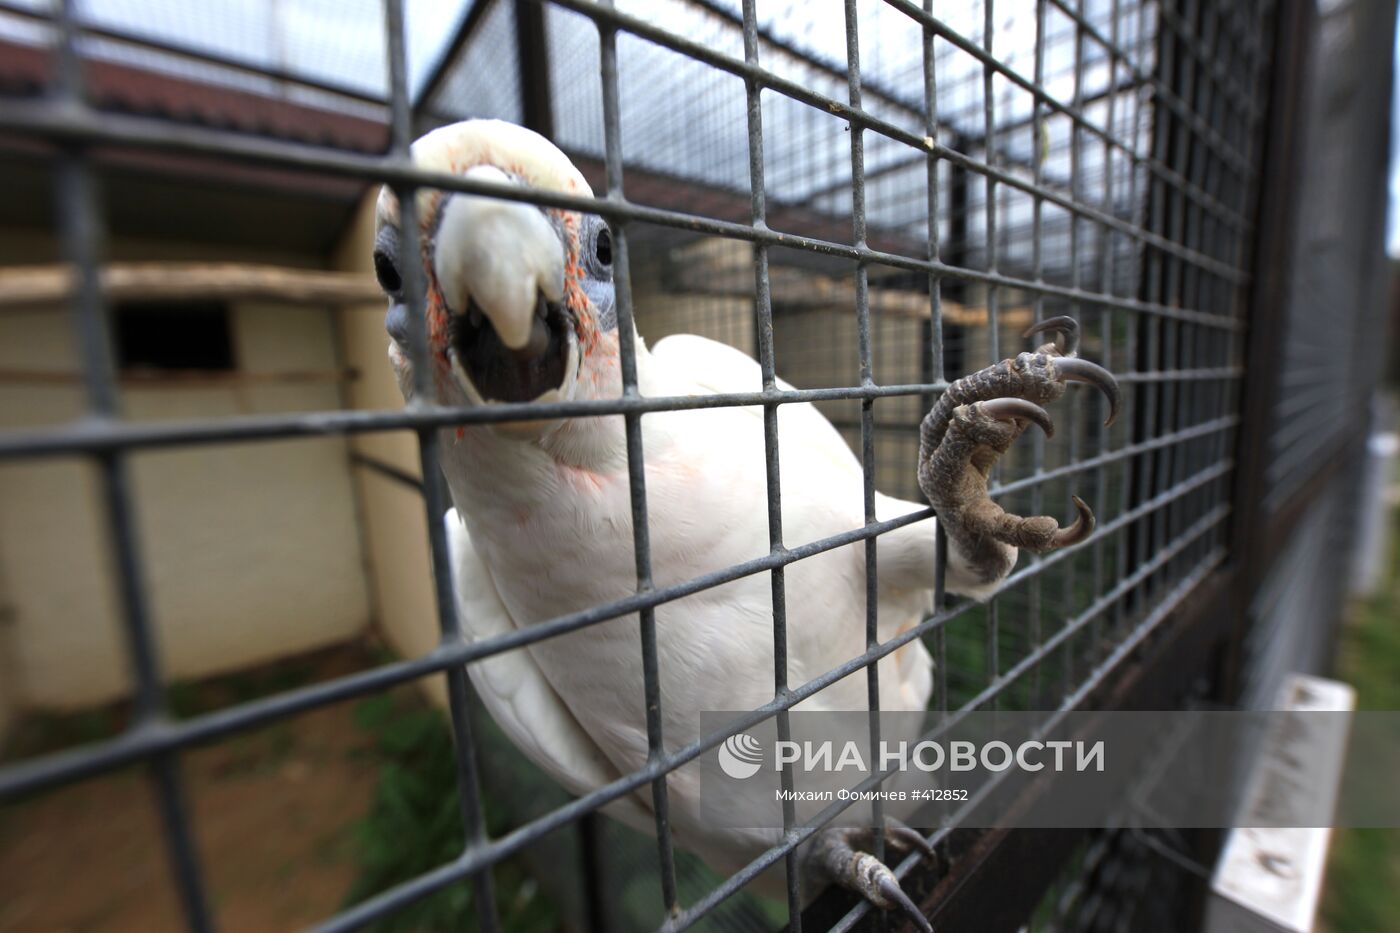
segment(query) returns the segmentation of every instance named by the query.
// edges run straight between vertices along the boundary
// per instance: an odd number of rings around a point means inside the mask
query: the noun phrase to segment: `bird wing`
[[[762,372],[759,363],[742,351],[723,343],[695,335],[677,334],[661,339],[651,351],[652,358],[679,380],[693,384],[695,390],[688,394],[754,392],[762,391]],[[840,433],[812,403],[787,403],[779,407],[779,440],[784,449],[790,443],[801,445],[792,452],[806,458],[821,457],[840,470],[859,474],[860,464]],[[761,419],[762,407],[753,406],[739,409]],[[779,377],[776,382],[778,388],[787,392],[795,388]]]
[[[473,684],[496,723],[528,758],[572,793],[583,795],[617,779],[621,776],[581,726],[547,680],[527,650],[512,650],[480,660],[467,666]],[[518,627],[503,604],[490,573],[475,548],[466,527],[452,508],[445,517],[459,615],[467,640],[474,642],[509,633]],[[650,831],[654,823],[649,812],[630,794],[610,803],[607,811],[637,828]]]
[[[755,392],[762,388],[760,365],[745,353],[726,344],[698,336],[681,334],[663,338],[651,351],[654,359],[679,379],[695,385],[694,393]],[[900,595],[934,588],[935,521],[929,520],[907,525],[879,537],[879,584],[882,595]],[[793,464],[816,457],[825,459],[840,472],[860,474],[860,463],[838,430],[812,403],[788,403],[779,407],[779,432],[782,464]],[[876,519],[884,521],[927,507],[923,504],[899,499],[876,492]],[[955,561],[950,568],[954,585],[961,580]],[[742,409],[761,419],[762,409],[756,406]],[[776,380],[779,389],[790,390],[794,387],[781,379]]]

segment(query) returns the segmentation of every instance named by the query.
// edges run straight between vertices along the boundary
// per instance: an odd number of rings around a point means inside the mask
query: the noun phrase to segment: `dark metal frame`
[[[1038,319],[1048,299],[1100,314],[1107,349],[1113,312],[1125,315],[1144,357],[1110,361],[1140,400],[1137,431],[1125,445],[1051,469],[996,486],[995,495],[1038,491],[1051,480],[1089,481],[1111,465],[1135,465],[1120,512],[1079,545],[1025,563],[1006,584],[1030,583],[1037,607],[1045,569],[1093,554],[1095,598],[1003,672],[997,662],[997,602],[987,612],[989,671],[985,688],[959,710],[950,710],[945,685],[937,694],[944,719],[995,701],[1007,684],[1034,673],[1087,631],[1112,641],[1059,706],[1169,704],[1183,680],[1216,664],[1230,637],[1231,584],[1253,576],[1226,562],[1225,523],[1261,465],[1248,453],[1233,496],[1223,492],[1234,468],[1229,439],[1242,421],[1233,411],[1210,417],[1204,385],[1241,383],[1236,344],[1246,321],[1228,310],[1243,288],[1267,295],[1243,249],[1222,260],[1220,247],[1252,232],[1261,71],[1269,46],[1247,14],[1159,4],[1158,30],[1189,77],[1160,62],[1156,74],[1136,69],[1119,45],[1117,1],[1107,36],[1085,17],[1082,3],[1039,0],[1036,71],[1028,79],[993,54],[993,1],[985,0],[981,43],[953,31],[924,4],[887,0],[924,32],[923,133],[910,132],[864,110],[856,1],[845,0],[847,100],[833,99],[763,67],[755,0],[742,0],[743,58],[732,58],[595,0],[550,0],[593,21],[600,38],[607,187],[594,199],[496,186],[416,169],[409,158],[413,114],[405,74],[402,0],[386,0],[392,146],[381,158],[95,111],[84,102],[77,25],[66,2],[57,17],[59,55],[52,100],[5,103],[0,130],[44,140],[59,148],[59,224],[67,255],[81,277],[73,311],[90,413],[71,425],[0,434],[0,460],[79,455],[99,464],[136,690],[132,726],[113,740],[0,768],[0,800],[136,763],[150,764],[181,902],[191,930],[213,927],[181,787],[180,750],[296,713],[435,674],[447,675],[466,847],[457,859],[328,919],[320,930],[353,930],[449,884],[471,880],[483,930],[497,928],[490,868],[522,847],[650,785],[667,931],[688,928],[770,866],[785,864],[792,929],[804,926],[796,850],[849,804],[839,803],[801,826],[787,808],[782,840],[692,905],[678,902],[665,776],[739,731],[774,716],[783,735],[789,708],[851,673],[867,671],[871,710],[879,708],[876,662],[914,639],[931,638],[940,670],[947,670],[946,627],[976,608],[968,601],[948,605],[940,575],[932,614],[917,627],[881,643],[876,632],[877,536],[933,516],[929,508],[889,521],[875,520],[875,402],[885,397],[932,397],[945,389],[941,292],[949,283],[986,289],[993,359],[1005,355],[997,345],[998,294],[1012,289],[1033,296]],[[485,194],[603,215],[613,227],[623,393],[619,399],[454,409],[423,401],[403,411],[281,414],[207,422],[142,424],[122,422],[98,270],[102,228],[87,150],[104,144],[196,154],[387,184],[398,194],[405,228],[416,226],[415,191],[429,188]],[[127,477],[128,455],[146,448],[411,429],[418,437],[442,642],[428,654],[178,722],[167,715]],[[635,594],[499,637],[468,643],[456,615],[443,521],[447,500],[436,464],[437,431],[447,426],[601,414],[625,416],[637,581]],[[646,766],[493,840],[485,835],[469,711],[468,663],[635,612],[641,631],[649,755]],[[747,225],[664,210],[626,200],[619,127],[618,32],[629,33],[744,80],[747,98],[751,217]],[[750,392],[652,399],[638,393],[628,241],[638,222],[751,242],[761,386]],[[764,408],[769,554],[660,588],[651,577],[641,420],[648,412],[751,405]],[[662,743],[655,607],[707,588],[764,571],[772,580],[774,699],[717,732],[670,751]],[[761,96],[779,94],[836,116],[850,127],[854,241],[848,245],[772,230],[766,224]],[[812,391],[777,388],[768,254],[775,245],[854,261],[860,384]],[[777,415],[781,404],[859,399],[865,524],[816,542],[787,546],[781,521]],[[937,881],[911,855],[896,870],[938,920],[1009,930],[1024,919],[1075,836],[1000,832],[985,834]],[[866,651],[801,685],[787,683],[785,568],[799,559],[863,541],[867,574]],[[901,142],[928,165],[927,254],[912,256],[874,250],[866,244],[864,134]],[[924,383],[879,385],[873,377],[869,267],[893,267],[928,278],[930,321]],[[1147,254],[1139,293],[1115,292],[1109,267],[1097,281],[1046,282],[1038,259],[1043,204],[1069,213],[1075,243],[1086,225]],[[1085,43],[1099,44],[1179,129],[1158,134],[1159,151],[1144,155],[1106,128],[1086,119],[1081,89]],[[1039,152],[1030,167],[999,165],[994,85],[1004,81],[1033,97],[1036,138],[1049,115],[1069,117],[1075,157],[1067,187],[1045,184]],[[940,142],[934,44],[945,43],[982,64],[984,160],[967,154],[976,141]],[[937,173],[939,162],[983,179],[987,238],[984,269],[941,258]],[[1149,184],[1149,223],[1140,225],[1114,214],[1111,187],[1101,206],[1080,198],[1078,161],[1085,134],[1128,160]],[[999,187],[1033,197],[1037,260],[1030,278],[998,270],[996,229]],[[1075,100],[1064,103],[1045,89],[1043,27],[1051,9],[1076,24]],[[1217,38],[1227,15],[1231,37],[1253,40],[1244,79],[1222,66]],[[542,47],[543,10],[527,3],[521,49]],[[421,308],[425,285],[421,263],[405,262],[405,301]],[[524,90],[531,121],[548,128],[548,85]],[[867,922],[869,906],[825,899],[838,905],[834,930]],[[1248,511],[1235,517],[1234,551],[1252,534]],[[1105,580],[1103,548],[1119,548],[1118,579]],[[415,360],[427,357],[421,316],[410,339]],[[1270,153],[1293,133],[1275,112]],[[417,365],[419,398],[432,399],[428,365]],[[1223,345],[1223,358],[1202,363],[1196,348]],[[479,2],[466,17],[462,42],[487,3]],[[1223,112],[1236,115],[1240,132],[1221,131]],[[1249,362],[1260,361],[1257,332],[1250,331]],[[942,829],[931,840],[946,844],[956,830]],[[1284,22],[1285,38],[1306,26]]]

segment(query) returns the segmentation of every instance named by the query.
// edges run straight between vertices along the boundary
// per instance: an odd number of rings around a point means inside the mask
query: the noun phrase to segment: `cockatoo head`
[[[402,295],[403,264],[421,253],[426,283],[426,320],[432,377],[440,400],[449,404],[477,405],[617,396],[617,323],[614,304],[611,234],[598,216],[476,195],[428,190],[418,193],[418,230],[402,231],[397,197],[386,187],[377,204],[374,262],[378,281],[391,300],[386,325],[393,342],[389,351],[406,398],[413,392],[407,314]],[[411,148],[416,166],[483,181],[591,197],[591,187],[564,154],[545,138],[527,129],[501,121],[471,120],[440,128],[419,139]],[[549,428],[535,423],[505,429],[529,435]],[[409,235],[417,238],[421,250],[414,250]]]

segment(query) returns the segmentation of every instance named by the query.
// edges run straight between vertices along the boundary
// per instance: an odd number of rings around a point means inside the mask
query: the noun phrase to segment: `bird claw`
[[[903,890],[895,874],[874,856],[861,847],[873,845],[873,831],[868,829],[831,828],[819,833],[809,857],[821,875],[860,895],[882,910],[899,910],[924,933],[932,933],[932,926],[914,902]],[[885,834],[890,847],[902,851],[917,851],[927,858],[935,858],[933,847],[922,834],[891,818],[886,818]]]
[[[924,857],[930,859],[936,859],[936,854],[932,844],[925,835],[888,815],[885,818],[885,832],[887,843],[899,850],[904,852],[917,851]]]
[[[932,933],[933,927],[917,906],[902,889],[894,875],[882,865],[883,873],[876,881],[878,889],[889,903],[882,905],[886,910],[896,907],[910,919],[924,933]]]
[[[1043,431],[1047,437],[1054,437],[1054,424],[1048,413],[1042,407],[1024,399],[1007,397],[992,399],[985,402],[976,403],[982,414],[1001,421],[1017,422],[1021,419],[1037,424]]]
[[[1059,354],[1068,357],[1077,356],[1079,341],[1079,326],[1076,320],[1067,316],[1055,316],[1036,323],[1023,332],[1022,336],[1028,338],[1043,333],[1054,333],[1056,337],[1052,345]]]
[[[1075,521],[1070,526],[1059,528],[1055,533],[1050,545],[1052,549],[1059,548],[1079,543],[1087,538],[1093,531],[1096,525],[1096,519],[1091,509],[1078,495],[1071,497],[1078,511]]]
[[[1086,383],[1098,388],[1109,400],[1109,412],[1104,423],[1105,427],[1112,425],[1116,419],[1121,408],[1122,398],[1116,379],[1104,368],[1089,361],[1071,357],[1062,357],[1055,360],[1054,367],[1061,379]]]
[[[1109,402],[1105,426],[1112,424],[1122,408],[1122,394],[1112,374],[1095,363],[1078,358],[1079,327],[1072,317],[1049,317],[1026,331],[1027,337],[1051,332],[1055,337],[1032,352],[1026,352],[955,381],[933,407],[921,426],[919,483],[948,531],[984,583],[994,583],[1014,565],[1016,547],[1044,551],[1076,544],[1086,539],[1096,526],[1092,509],[1075,496],[1075,522],[1063,528],[1049,516],[1021,517],[1007,513],[987,497],[987,481],[992,466],[1031,423],[1052,437],[1055,425],[1043,405],[1059,399],[1069,382],[1083,382],[1099,390]]]

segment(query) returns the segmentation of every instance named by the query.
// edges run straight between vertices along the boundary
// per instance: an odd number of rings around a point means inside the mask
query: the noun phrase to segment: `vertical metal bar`
[[[1235,119],[1222,118],[1215,120],[1216,125],[1225,125],[1247,160],[1253,165],[1252,141],[1254,133],[1250,108],[1242,101],[1227,101],[1226,105],[1235,113]],[[1231,411],[1235,387],[1234,380],[1224,380],[1217,384],[1203,386],[1198,390],[1199,400],[1197,419],[1215,417]],[[1202,365],[1224,367],[1234,365],[1233,333],[1218,335],[1202,329],[1201,338],[1204,345]],[[1239,269],[1240,263],[1232,254],[1231,244],[1242,240],[1217,220],[1210,225],[1208,238],[1210,254]],[[1199,299],[1201,306],[1231,314],[1230,285],[1223,277],[1212,275]],[[1228,203],[1220,194],[1221,165],[1213,157],[1204,163],[1199,174],[1202,188],[1221,203]],[[1224,457],[1226,438],[1222,436],[1201,441],[1202,462],[1217,462]],[[1224,522],[1200,541],[1198,555],[1223,543],[1224,527]],[[1216,485],[1218,498],[1227,499],[1230,493],[1227,477]],[[1230,37],[1226,35],[1221,42],[1228,44]]]
[[[618,200],[623,198],[623,159],[620,132],[620,107],[616,28],[598,21],[600,48],[607,198]],[[631,412],[625,415],[630,499],[638,593],[653,590],[641,414]],[[612,226],[615,296],[618,324],[620,369],[623,398],[639,398],[627,224],[617,220]],[[653,607],[639,611],[639,627],[642,655],[649,760],[655,761],[664,755],[663,728],[655,614]],[[667,785],[664,773],[651,783],[663,901],[668,917],[675,917],[679,912]]]
[[[988,166],[994,168],[997,162],[996,153],[994,94],[995,70],[989,60],[982,65],[984,155]],[[985,263],[988,273],[996,275],[999,270],[998,257],[996,183],[990,175],[984,178],[985,201]],[[985,666],[988,683],[994,683],[999,675],[1000,624],[999,619],[1000,600],[994,594],[986,604],[986,621]],[[1000,361],[999,290],[995,284],[987,284],[986,291],[988,338],[991,363]],[[989,57],[993,55],[994,0],[983,0],[983,46]],[[991,709],[997,709],[1000,697],[993,696],[990,702]],[[1000,477],[1001,467],[999,462],[993,469],[993,477]]]
[[[1189,268],[1174,256],[1164,258],[1166,266],[1164,302],[1177,307],[1183,299]],[[1184,220],[1180,190],[1175,186],[1169,186],[1166,191],[1168,207],[1165,235],[1174,242],[1181,242],[1185,239]],[[1179,381],[1159,382],[1161,403],[1161,431],[1174,430],[1178,413]],[[1179,497],[1163,509],[1154,528],[1153,547],[1154,553],[1174,531],[1179,518],[1181,503]],[[1162,368],[1169,371],[1178,365],[1179,327],[1175,321],[1164,323]],[[1172,142],[1172,163],[1179,171],[1186,167],[1190,155],[1189,142],[1195,133],[1188,124],[1182,123]],[[1182,451],[1178,448],[1158,450],[1159,473],[1168,485],[1175,483],[1181,467]],[[1194,65],[1189,54],[1181,57],[1179,75],[1183,83],[1178,95],[1190,112],[1194,112]],[[1157,575],[1164,584],[1171,577],[1169,565]],[[1192,36],[1182,34],[1182,48],[1189,53]],[[1194,11],[1187,10],[1186,16],[1194,22]]]
[[[90,415],[100,420],[120,417],[120,398],[112,362],[107,309],[98,276],[104,247],[97,185],[84,150],[77,144],[65,148],[59,159],[56,182],[59,232],[64,254],[78,278],[72,305],[72,320]],[[135,730],[154,728],[165,718],[165,697],[148,599],[127,461],[123,452],[113,451],[96,455],[118,590],[122,630],[134,682],[132,716]],[[198,852],[190,823],[178,755],[161,751],[150,758],[152,784],[181,908],[188,928],[200,932],[213,929]],[[78,29],[71,0],[63,0],[58,7],[53,94],[57,105],[78,112],[87,110]]]
[[[991,62],[984,62],[982,70],[984,155],[988,167],[995,168],[997,163],[994,93],[995,70]],[[988,175],[984,178],[985,204],[986,270],[994,276],[999,270],[998,260],[996,180]],[[1001,356],[998,312],[999,308],[999,292],[996,285],[988,284],[986,297],[990,359],[993,363],[998,362]],[[994,0],[983,0],[983,46],[988,56],[993,56],[994,12]]]
[[[759,242],[753,246],[755,274],[755,317],[757,346],[764,392],[777,391],[768,246]],[[761,90],[756,81],[746,79],[747,128],[751,198],[751,221],[755,227],[766,227],[766,208]],[[781,485],[778,426],[779,406],[771,403],[764,406],[764,433],[769,543],[770,553],[780,553],[784,550],[781,504]],[[774,661],[774,695],[778,700],[789,695],[785,586],[785,568],[778,566],[770,571]],[[790,933],[800,933],[802,920],[801,870],[797,848],[785,853],[784,864]],[[745,61],[755,66],[760,60],[755,0],[742,0]],[[797,820],[792,800],[793,780],[791,764],[783,765],[780,785],[786,793],[782,805],[784,835],[791,832]],[[779,741],[791,741],[790,715],[786,708],[775,716]]]
[[[934,654],[937,672],[935,687],[936,705],[940,722],[946,719],[949,713],[948,679],[949,679],[946,625],[939,625],[935,633],[935,645]],[[948,542],[946,531],[940,526],[937,530],[935,540],[936,559],[935,576],[934,603],[935,611],[942,611],[946,597],[946,578],[948,555]]]
[[[942,383],[945,379],[942,312],[942,278],[931,273],[929,277],[930,305],[929,345],[927,349],[930,380]],[[935,36],[931,26],[924,24],[922,55],[925,108],[925,130],[930,140],[938,140],[939,129]],[[940,261],[938,158],[931,151],[927,161],[928,215],[928,256],[931,261]],[[940,719],[948,715],[946,626],[941,625],[935,630],[933,651],[935,662],[935,703]],[[945,528],[938,521],[935,532],[935,584],[931,609],[935,613],[941,611],[945,601],[947,541]],[[924,0],[924,12],[933,14],[933,0]]]
[[[1235,269],[1246,266],[1246,249],[1253,246],[1254,268],[1249,290],[1222,282],[1218,299],[1233,316],[1251,317],[1267,306],[1272,314],[1281,314],[1284,308],[1276,303],[1288,288],[1278,266],[1271,265],[1287,254],[1293,215],[1286,194],[1282,206],[1261,200],[1265,194],[1278,195],[1296,180],[1296,160],[1273,149],[1271,145],[1292,145],[1297,135],[1273,138],[1280,118],[1271,115],[1272,125],[1262,128],[1265,108],[1251,105],[1251,119],[1246,132],[1246,156],[1252,164],[1262,161],[1254,242],[1240,233],[1229,237],[1224,256]],[[1259,328],[1252,328],[1243,343],[1232,330],[1225,336],[1222,354],[1224,365],[1249,364],[1250,383],[1231,382],[1221,411],[1239,411],[1245,426],[1238,434],[1237,468],[1225,491],[1233,503],[1232,525],[1216,529],[1215,540],[1228,546],[1244,543],[1257,531],[1258,496],[1241,500],[1241,491],[1259,489],[1263,476],[1267,425],[1256,420],[1268,411],[1271,386],[1254,386],[1260,378],[1252,364],[1266,360],[1282,339],[1282,329],[1274,328],[1275,339],[1260,339]],[[1253,40],[1257,30],[1245,30],[1249,54],[1241,57],[1250,102],[1257,101],[1265,75],[1263,47]],[[1278,46],[1273,68],[1306,65],[1306,58],[1288,60],[1300,50],[1286,46],[1282,38],[1300,25],[1276,11],[1275,35]],[[1270,113],[1297,117],[1300,107],[1291,96],[1299,89],[1282,80],[1274,85]],[[1217,185],[1226,188],[1227,197],[1221,199],[1242,216],[1251,209],[1249,186],[1225,186],[1223,169],[1216,168]],[[1243,584],[1238,609],[1241,613],[1258,578],[1256,571],[1261,566],[1256,556],[1239,554]],[[1233,438],[1223,435],[1216,439],[1211,456],[1221,460]],[[1243,630],[1231,636],[1229,652],[1239,652]],[[1216,695],[1229,696],[1233,672],[1226,671],[1227,682]],[[1254,151],[1261,141],[1267,145],[1260,160]],[[1269,285],[1260,282],[1261,274],[1273,272]],[[1282,172],[1274,162],[1281,154]],[[1257,295],[1263,298],[1257,305],[1251,300]]]
[[[1141,405],[1135,410],[1134,440],[1141,441],[1158,435],[1165,430],[1159,415],[1162,387],[1159,381],[1139,385]],[[1140,325],[1145,334],[1138,350],[1139,372],[1157,372],[1163,367],[1159,341],[1165,323],[1155,316]],[[1155,490],[1165,487],[1159,452],[1151,452],[1138,459],[1135,502],[1147,501]],[[1162,301],[1168,269],[1164,269],[1164,250],[1150,246],[1145,248],[1147,259],[1143,281],[1144,299],[1155,302]],[[1162,164],[1169,164],[1170,140],[1179,127],[1169,107],[1154,108],[1154,126],[1151,136],[1155,159]],[[1146,222],[1151,232],[1167,236],[1168,191],[1166,182],[1159,176],[1150,182],[1150,200]],[[1174,88],[1177,52],[1169,30],[1158,29],[1156,40],[1159,87]],[[1144,516],[1133,528],[1133,566],[1141,565],[1147,559],[1161,515],[1155,512]],[[1154,574],[1141,583],[1134,606],[1139,609],[1149,601],[1160,578]]]
[[[930,310],[926,370],[930,382],[941,383],[945,380],[942,310],[942,277],[930,272],[928,279]],[[925,132],[929,140],[938,141],[941,128],[938,117],[935,36],[931,26],[925,24],[923,28],[922,61],[924,84]],[[930,261],[937,263],[940,259],[938,156],[931,150],[927,157],[927,254]],[[931,15],[933,11],[933,0],[924,0],[924,11]],[[933,399],[929,398],[926,403],[931,406]]]
[[[1193,198],[1186,203],[1187,221],[1187,243],[1205,255],[1214,256],[1211,218]],[[1200,100],[1196,107],[1208,126],[1223,129],[1227,138],[1233,134],[1228,126],[1222,128],[1218,108],[1223,100],[1213,92],[1218,82],[1207,72],[1196,86]],[[1209,294],[1215,273],[1192,265],[1183,299],[1190,308],[1209,309]],[[1213,503],[1223,499],[1224,478],[1191,495],[1184,505],[1181,527],[1187,527]],[[1190,380],[1181,386],[1185,396],[1180,422],[1189,426],[1200,422],[1204,383]],[[1201,364],[1200,346],[1205,335],[1201,328],[1189,324],[1184,327],[1180,366],[1189,370]],[[1218,12],[1207,5],[1203,12],[1202,32],[1205,58],[1209,61],[1218,61]],[[1190,183],[1204,188],[1207,162],[1212,162],[1201,138],[1197,135],[1194,142],[1189,170],[1185,173]],[[1206,465],[1202,456],[1206,442],[1193,441],[1183,445],[1184,475],[1192,475]],[[1186,567],[1197,558],[1206,541],[1204,537],[1181,555],[1177,562]]]
[[[1085,30],[1082,25],[1083,0],[1079,2],[1073,27],[1074,35],[1072,98],[1071,107],[1076,113],[1082,113],[1083,103]],[[1071,199],[1077,206],[1085,201],[1083,171],[1083,126],[1077,121],[1070,126],[1070,163],[1069,186]],[[1082,287],[1081,234],[1085,220],[1079,213],[1070,215],[1069,240],[1070,284],[1076,292]],[[1063,589],[1061,612],[1066,623],[1077,613],[1077,585],[1076,558],[1072,556],[1063,563],[1061,578]],[[1080,458],[1080,441],[1078,405],[1070,405],[1064,413],[1064,434],[1067,439],[1067,462],[1077,462]],[[1065,691],[1067,695],[1075,690],[1076,663],[1075,650],[1078,637],[1067,640],[1063,654]],[[1080,320],[1083,328],[1083,305],[1071,301],[1072,316]],[[1070,495],[1078,492],[1078,475],[1073,473],[1068,479],[1067,485]]]
[[[949,230],[944,257],[948,265],[962,268],[968,265],[969,242],[968,223],[970,218],[969,187],[969,171],[962,163],[950,162],[948,166],[948,197],[947,209]],[[955,278],[944,285],[945,292],[951,300],[965,304],[969,302],[969,283],[965,280]],[[955,131],[948,140],[948,146],[961,153],[969,154],[972,147],[967,134]],[[965,348],[955,344],[950,350],[959,364],[952,368],[961,373],[965,366]]]
[[[604,817],[597,811],[591,811],[579,819],[577,837],[581,892],[588,933],[607,933],[615,926],[611,920],[613,903],[607,881],[607,849],[604,838],[608,830]]]
[[[1113,166],[1117,141],[1116,135],[1117,93],[1110,93],[1107,105],[1106,131],[1102,156],[1104,165],[1102,210],[1108,215],[1115,215]],[[1100,292],[1108,296],[1115,292],[1114,229],[1104,224],[1100,229]],[[1106,54],[1109,71],[1109,87],[1115,87],[1120,59],[1120,0],[1111,0],[1109,44]],[[1100,305],[1099,312],[1101,327],[1101,365],[1113,371],[1112,311],[1108,305]],[[1095,594],[1104,592],[1105,570],[1104,542],[1098,539],[1093,546],[1093,590]],[[1093,507],[1097,515],[1106,515],[1107,470],[1101,465],[1095,472]],[[1107,415],[1107,401],[1098,395],[1094,425],[1100,439],[1099,454],[1110,448],[1109,429],[1101,427]],[[1091,666],[1098,664],[1100,648],[1103,643],[1103,615],[1095,614],[1090,631]]]
[[[1032,178],[1035,191],[1032,200],[1032,277],[1037,286],[1044,283],[1043,176],[1045,150],[1049,147],[1042,102],[1033,99],[1032,130]],[[1034,654],[1043,642],[1043,575],[1038,573],[1028,583],[1028,650]],[[1046,26],[1048,0],[1036,0],[1036,31],[1033,73],[1036,86],[1044,86]],[[1044,474],[1046,448],[1044,432],[1032,431],[1033,470],[1036,475]],[[1030,675],[1030,709],[1036,709],[1042,702],[1042,664],[1036,663]],[[1042,514],[1044,509],[1043,483],[1038,482],[1031,488],[1030,505],[1031,514]],[[1036,291],[1032,300],[1033,323],[1038,323],[1044,319],[1044,292]],[[1037,562],[1041,559],[1037,555],[1032,559]]]
[[[406,246],[400,268],[405,306],[409,309],[409,351],[413,364],[415,391],[411,407],[436,405],[436,368],[427,342],[425,262],[422,252],[416,187],[400,184],[393,188],[399,202],[401,241]],[[431,428],[418,429],[419,456],[435,598],[441,639],[450,645],[463,637],[452,581],[453,576],[444,521],[448,503],[438,459],[438,432]],[[466,669],[456,666],[446,672],[451,727],[453,732],[458,798],[467,849],[487,841],[471,720],[472,699]],[[411,159],[412,113],[407,80],[403,0],[385,0],[386,51],[390,97],[390,156],[407,161]],[[478,920],[484,931],[499,929],[492,874],[488,866],[471,877]]]
[[[1185,263],[1178,256],[1170,255],[1164,259],[1167,266],[1163,303],[1176,308],[1183,302],[1191,264]],[[1184,243],[1188,237],[1185,198],[1179,187],[1172,185],[1167,190],[1168,208],[1166,235],[1173,243]],[[1180,380],[1161,381],[1161,431],[1175,431],[1180,425],[1182,384]],[[1180,527],[1183,503],[1179,497],[1163,510],[1154,526],[1153,552],[1161,550]],[[1184,474],[1184,452],[1178,444],[1158,450],[1159,472],[1168,487],[1180,481]],[[1161,364],[1164,369],[1171,370],[1180,366],[1181,322],[1173,320],[1163,323],[1164,337]],[[1184,175],[1190,160],[1189,142],[1197,132],[1183,122],[1172,141],[1172,165]],[[1195,107],[1197,66],[1184,55],[1180,65],[1181,90],[1178,95],[1193,114]],[[1185,18],[1190,28],[1194,30],[1197,10],[1194,0],[1188,0]],[[1156,575],[1164,583],[1171,579],[1169,566]]]
[[[1139,207],[1139,178],[1146,178],[1146,171],[1141,166],[1142,117],[1144,106],[1142,90],[1134,91],[1131,152],[1136,159],[1129,165],[1128,200],[1134,222],[1139,222],[1145,211]],[[1127,324],[1128,334],[1119,370],[1127,373],[1138,366],[1142,315],[1129,314]],[[1129,510],[1134,497],[1136,470],[1136,458],[1121,460],[1118,468],[1120,488],[1119,505],[1120,514]],[[1139,70],[1145,70],[1142,58],[1147,45],[1149,7],[1145,0],[1138,0],[1137,19],[1134,31],[1137,47],[1133,65]],[[1119,587],[1129,572],[1131,528],[1125,528],[1116,534],[1117,550],[1115,588]],[[1128,608],[1135,594],[1127,593],[1115,601],[1113,635],[1116,640],[1126,634]],[[1139,384],[1128,384],[1129,411],[1135,413],[1142,396]],[[1129,425],[1124,434],[1124,445],[1135,443],[1136,434]],[[1139,251],[1138,270],[1145,263],[1147,251],[1143,249]]]
[[[515,26],[523,125],[548,138],[554,138],[554,119],[551,91],[549,50],[546,33],[546,12],[543,5],[533,0],[514,0]]]
[[[850,126],[852,182],[852,213],[853,243],[860,249],[866,246],[866,218],[864,150],[864,128],[853,122]],[[855,271],[856,307],[861,386],[874,386],[867,263],[861,260]],[[875,459],[873,398],[864,398],[861,404],[861,425],[864,521],[867,527],[875,521]],[[856,0],[845,0],[845,30],[849,103],[854,110],[862,107],[859,23]],[[864,541],[866,600],[865,642],[867,650],[878,645],[878,537]],[[880,743],[879,711],[880,707],[878,663],[872,662],[866,667],[870,749],[873,756]],[[883,806],[877,797],[871,803],[872,823],[876,831],[872,854],[884,860]]]

